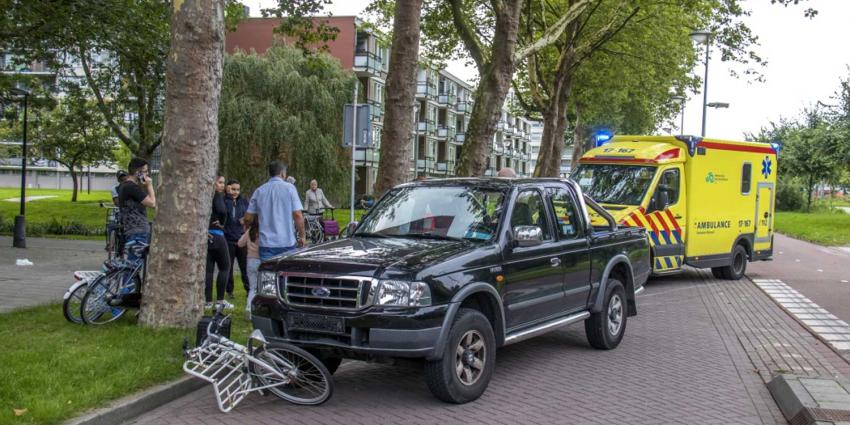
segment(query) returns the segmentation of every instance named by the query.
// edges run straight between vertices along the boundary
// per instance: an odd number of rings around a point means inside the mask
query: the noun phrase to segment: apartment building
[[[463,149],[470,113],[474,104],[474,87],[447,71],[422,65],[417,73],[415,111],[415,129],[411,135],[410,178],[418,174],[433,177],[448,177],[453,176]],[[359,81],[358,103],[369,104],[371,147],[357,149],[355,156],[357,180],[356,193],[370,193],[376,179],[379,164],[385,93],[385,81],[389,63],[389,40],[354,16],[317,17],[340,30],[335,40],[327,43],[329,53],[339,59],[342,68],[353,70]],[[531,122],[511,113],[505,108],[491,144],[486,175],[494,175],[502,167],[512,167],[522,176],[530,175],[534,170],[528,165]],[[240,22],[236,31],[227,34],[226,51],[232,53],[237,50],[262,54],[275,42],[287,42],[273,31],[280,21],[275,18],[250,18]]]

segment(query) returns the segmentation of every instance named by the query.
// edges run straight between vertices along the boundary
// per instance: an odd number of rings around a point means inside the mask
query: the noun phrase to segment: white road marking
[[[817,269],[818,272],[823,272],[823,270],[821,269]]]
[[[841,283],[848,283],[848,280],[843,279],[842,278]]]
[[[800,262],[800,259],[795,259],[795,262]]]
[[[776,279],[753,279],[752,281],[786,311],[823,341],[837,351],[850,351],[850,325],[839,319],[780,280]],[[842,283],[847,283],[847,280],[842,280]],[[822,268],[817,271],[822,272]]]

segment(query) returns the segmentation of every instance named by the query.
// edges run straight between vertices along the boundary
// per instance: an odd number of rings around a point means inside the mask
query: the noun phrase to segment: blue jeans
[[[295,245],[290,247],[259,247],[258,251],[259,251],[260,260],[264,261],[272,257],[280,255],[293,250],[297,247]]]
[[[139,245],[149,245],[150,241],[150,234],[146,233],[138,233],[136,234],[126,235],[126,239],[124,251],[126,256],[126,260],[135,268],[139,263],[145,259],[137,255],[133,247]],[[122,292],[128,292],[129,288],[126,286]],[[129,283],[130,275],[128,275],[125,284]],[[138,290],[138,288],[132,288],[132,290]]]
[[[132,248],[133,246],[142,244],[145,245],[149,245],[150,241],[150,234],[144,233],[136,233],[138,234],[125,235],[125,250],[126,258],[131,264],[137,265],[142,258],[137,255]]]

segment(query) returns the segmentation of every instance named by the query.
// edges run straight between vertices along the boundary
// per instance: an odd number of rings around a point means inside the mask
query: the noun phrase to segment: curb
[[[205,382],[197,378],[186,376],[178,380],[156,386],[112,402],[106,407],[100,408],[83,416],[72,419],[63,424],[67,425],[107,425],[121,423],[131,420],[158,407],[197,390],[205,386]]]

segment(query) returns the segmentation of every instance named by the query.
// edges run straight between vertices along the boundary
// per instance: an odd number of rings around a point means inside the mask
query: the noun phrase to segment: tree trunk
[[[807,206],[806,210],[811,212],[811,206],[815,184],[814,179],[811,175],[808,180],[807,195],[808,193],[807,200]]]
[[[381,152],[375,192],[382,193],[407,180],[408,175],[411,141],[413,126],[413,109],[416,88],[420,31],[420,19],[422,0],[409,0],[396,3],[391,52],[386,89],[386,108],[381,140]]]
[[[501,7],[496,10],[496,22],[492,45],[490,60],[483,66],[479,65],[479,69],[483,70],[475,96],[475,103],[471,112],[470,121],[465,137],[464,145],[456,172],[457,176],[480,176],[484,174],[494,135],[516,66],[514,55],[515,51],[522,4],[521,0],[501,2]]]
[[[77,202],[79,186],[79,183],[77,178],[78,176],[73,166],[70,166],[69,169],[70,175],[73,183],[72,194],[71,202]]]
[[[581,119],[581,105],[576,105],[576,121],[574,127],[573,140],[574,138],[574,147],[571,159],[571,172],[578,166],[578,162],[585,150],[588,134],[588,127]]]
[[[158,188],[159,196],[147,277],[139,320],[142,325],[157,327],[193,327],[202,314],[204,272],[207,242],[207,229],[218,157],[218,117],[224,37],[223,0],[185,0],[174,4],[171,26],[171,43],[166,72],[166,111],[164,124],[162,182]]]
[[[568,53],[565,60],[560,64],[558,75],[555,80],[555,87],[552,91],[553,95],[549,100],[544,118],[544,128],[538,160],[538,164],[535,170],[535,177],[557,177],[560,173],[560,164],[568,122],[566,114],[568,105],[568,100],[571,93],[572,73],[570,69],[572,54]]]

